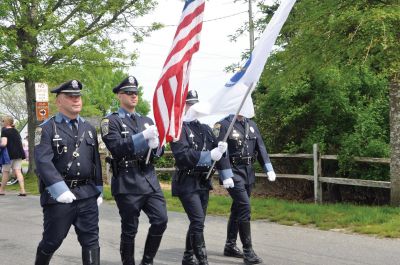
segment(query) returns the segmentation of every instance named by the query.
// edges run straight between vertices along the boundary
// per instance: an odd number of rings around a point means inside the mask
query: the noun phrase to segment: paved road
[[[373,265],[381,265],[400,264],[400,240],[384,239],[378,239],[366,236],[345,234],[337,232],[323,231],[300,227],[289,227],[261,221],[252,222],[253,239],[256,251],[265,260],[264,264],[283,265],[300,265],[304,264],[327,265]],[[39,196],[29,196],[25,198],[18,197],[14,194],[9,193],[0,197],[0,265],[18,265],[33,264],[37,244],[41,238],[42,224],[42,213],[39,204]],[[114,203],[106,203],[101,206],[100,233],[101,255],[102,265],[115,265],[120,264],[119,253],[119,243],[120,223],[118,213]],[[155,261],[155,265],[179,264],[183,250],[186,230],[188,224],[185,214],[169,212],[169,224]],[[226,218],[220,217],[207,217],[205,236],[206,240],[210,264],[224,265],[243,264],[240,259],[228,258],[221,255],[224,243]],[[55,253],[51,265],[62,265],[81,264],[81,251],[74,232],[72,228],[70,233],[59,250]],[[136,259],[138,264],[143,251],[144,242],[148,227],[147,218],[143,215],[137,238]]]

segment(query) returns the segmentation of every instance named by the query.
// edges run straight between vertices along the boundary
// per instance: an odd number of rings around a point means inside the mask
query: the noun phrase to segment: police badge
[[[109,132],[109,119],[103,119],[101,122],[101,132],[103,136],[107,135]]]
[[[35,131],[35,136],[34,140],[35,146],[39,145],[41,141],[42,129],[41,127],[37,127]]]
[[[217,123],[216,123],[213,128],[213,134],[216,135],[214,136],[218,138],[220,133],[221,124]]]
[[[74,89],[80,88],[79,87],[78,82],[76,80],[72,80],[72,83],[71,84]]]

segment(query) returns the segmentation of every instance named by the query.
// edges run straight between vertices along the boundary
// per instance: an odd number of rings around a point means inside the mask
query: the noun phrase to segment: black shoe
[[[123,242],[121,239],[120,246],[120,253],[121,257],[122,265],[135,265],[134,254],[134,241],[132,242]]]
[[[226,243],[224,249],[224,256],[240,258],[243,258],[243,255],[242,251],[238,248],[236,244],[231,245],[233,244]]]
[[[35,265],[49,265],[49,263],[52,257],[53,253],[49,254],[44,253],[43,251],[38,248],[37,250],[35,262]]]
[[[82,259],[83,265],[100,265],[100,248],[95,248],[93,249],[88,249],[90,250],[84,249],[86,250],[82,249]]]
[[[205,245],[204,238],[202,233],[198,233],[194,234],[191,234],[190,237],[194,253],[198,261],[198,264],[201,265],[208,265],[207,255]]]
[[[144,251],[143,258],[140,264],[143,265],[153,265],[153,260],[158,250],[160,243],[161,243],[162,235],[154,235],[148,234],[145,245]]]
[[[256,255],[252,247],[251,231],[250,227],[250,223],[251,222],[248,221],[244,222],[239,222],[239,233],[243,246],[243,256],[244,262],[246,265],[255,264],[259,264],[263,262],[261,258]]]

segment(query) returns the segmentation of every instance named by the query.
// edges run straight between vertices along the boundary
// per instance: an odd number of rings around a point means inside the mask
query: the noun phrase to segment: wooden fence
[[[314,199],[315,203],[322,203],[322,183],[327,183],[369,187],[386,188],[391,189],[391,182],[387,181],[380,181],[357,179],[327,177],[323,177],[322,172],[322,160],[337,160],[337,155],[321,155],[317,144],[313,144],[313,154],[270,154],[270,158],[290,158],[313,159],[313,175],[289,174],[277,174],[277,178],[298,179],[302,179],[314,182]],[[379,158],[359,157],[355,157],[354,160],[358,162],[363,162],[385,164],[390,164],[390,158]],[[171,173],[175,171],[175,168],[156,168],[156,172]],[[266,174],[262,173],[256,173],[256,177],[266,177]],[[172,155],[171,151],[166,151],[165,155]]]

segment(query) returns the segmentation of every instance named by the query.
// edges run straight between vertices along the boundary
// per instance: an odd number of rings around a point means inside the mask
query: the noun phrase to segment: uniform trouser
[[[183,194],[179,195],[179,198],[189,219],[190,222],[188,234],[203,233],[204,229],[204,225],[206,214],[209,198],[209,190],[201,190],[191,193]]]
[[[81,200],[77,200],[67,204],[61,203],[46,205],[43,207],[44,221],[44,228],[43,237],[39,244],[38,249],[48,254],[54,253],[61,245],[63,241],[66,237],[71,226],[74,225],[78,240],[83,249],[92,249],[99,248],[99,228],[98,224],[99,220],[98,214],[99,215],[96,197],[93,197]]]
[[[133,242],[136,235],[139,222],[140,211],[143,210],[148,217],[151,225],[149,229],[149,234],[154,235],[162,235],[166,228],[168,219],[167,217],[166,202],[164,197],[162,191],[158,191],[147,194],[119,194],[115,196],[115,198],[121,218],[121,242]]]
[[[238,181],[235,179],[233,188],[229,188],[228,191],[233,201],[231,206],[230,223],[245,221],[250,221],[251,212],[250,201],[251,191],[252,185],[245,185],[242,180]]]

